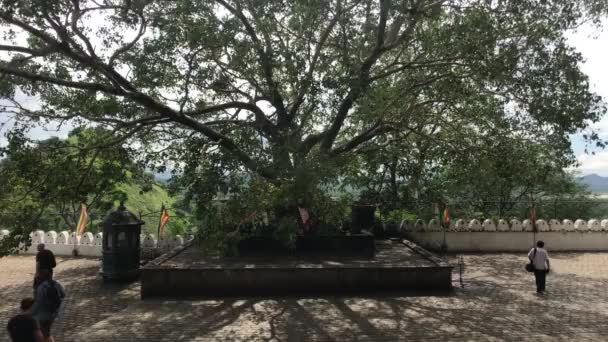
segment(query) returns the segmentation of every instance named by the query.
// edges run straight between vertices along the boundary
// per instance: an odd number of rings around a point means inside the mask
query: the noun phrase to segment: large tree
[[[432,139],[437,129],[445,136],[461,136],[461,140],[432,140],[457,150],[471,142],[484,130],[510,128],[501,132],[517,138],[548,136],[563,144],[569,134],[585,129],[604,113],[600,98],[589,91],[588,79],[578,68],[582,58],[567,42],[563,33],[606,12],[604,0],[337,0],[333,1],[231,0],[199,1],[111,0],[1,0],[0,21],[2,32],[0,71],[0,96],[11,103],[4,108],[18,116],[54,120],[84,119],[114,129],[116,143],[138,137],[149,161],[175,161],[174,166],[184,168],[185,179],[211,197],[226,183],[242,189],[243,176],[235,180],[235,169],[280,190],[292,206],[299,200],[310,206],[317,184],[338,178],[362,149],[398,141],[414,134]],[[37,98],[41,106],[28,108],[18,101],[22,94]],[[201,178],[210,176],[215,181],[201,185]]]

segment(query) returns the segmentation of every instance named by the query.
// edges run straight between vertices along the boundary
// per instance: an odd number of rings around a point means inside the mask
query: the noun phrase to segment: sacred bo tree
[[[562,0],[361,0],[304,1],[264,0],[167,1],[145,0],[2,0],[0,8],[0,96],[3,109],[24,123],[34,120],[87,123],[113,130],[113,137],[105,144],[129,144],[148,165],[169,165],[180,173],[181,182],[190,192],[189,196],[204,208],[219,191],[240,196],[241,214],[264,208],[281,214],[298,205],[330,213],[321,188],[341,182],[342,176],[361,166],[360,156],[372,147],[407,146],[408,137],[413,136],[461,153],[487,130],[516,139],[541,142],[569,150],[568,135],[586,129],[606,112],[599,97],[590,91],[587,77],[578,69],[582,58],[567,42],[564,33],[587,21],[597,22],[607,9],[604,1]],[[598,136],[591,131],[589,139],[600,144]]]

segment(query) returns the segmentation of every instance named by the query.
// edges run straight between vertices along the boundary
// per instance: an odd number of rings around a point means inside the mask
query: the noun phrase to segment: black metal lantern
[[[141,226],[145,223],[140,220],[132,213],[126,210],[123,202],[121,202],[119,208],[107,216],[103,223],[102,260],[102,269],[101,274],[104,280],[126,280],[135,278],[139,275],[140,259],[140,240]]]

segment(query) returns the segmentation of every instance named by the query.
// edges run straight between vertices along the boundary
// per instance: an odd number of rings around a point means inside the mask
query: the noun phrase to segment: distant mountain
[[[589,190],[595,193],[608,193],[608,177],[603,177],[596,174],[590,174],[579,178],[579,181],[583,184],[587,185],[589,188]]]

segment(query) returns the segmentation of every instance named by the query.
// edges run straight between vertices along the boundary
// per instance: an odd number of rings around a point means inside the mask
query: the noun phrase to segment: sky
[[[585,61],[581,66],[582,71],[589,75],[591,90],[603,97],[604,101],[608,102],[608,59],[608,19],[603,22],[604,30],[599,30],[591,25],[586,25],[582,27],[576,32],[569,34],[569,41],[584,57]],[[580,165],[577,170],[583,175],[594,173],[604,176],[608,176],[608,150],[592,149],[585,153],[585,143],[580,135],[571,136],[572,146]],[[608,115],[600,121],[592,126],[600,135],[604,139],[608,139]]]
[[[567,35],[570,44],[576,48],[584,57],[584,61],[581,65],[581,69],[589,76],[592,91],[603,97],[608,104],[608,19],[603,21],[603,30],[591,24],[582,26],[575,32],[571,32]],[[575,169],[582,175],[594,173],[608,177],[608,150],[591,149],[585,152],[585,143],[581,134],[571,136],[572,146],[580,165]],[[71,127],[64,127],[59,130],[55,127],[44,128],[39,127],[32,129],[31,136],[42,139],[54,136],[66,136]],[[604,139],[608,140],[608,115],[592,126]],[[10,124],[0,126],[0,135],[11,125]],[[4,115],[0,120],[0,125],[7,120]],[[0,140],[0,144],[5,143],[3,136]]]

